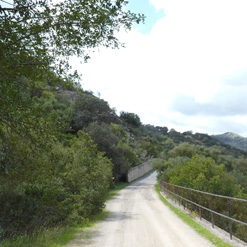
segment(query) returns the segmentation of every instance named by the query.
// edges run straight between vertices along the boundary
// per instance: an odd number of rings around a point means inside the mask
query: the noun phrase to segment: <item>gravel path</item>
[[[110,212],[106,220],[96,225],[96,227],[90,235],[88,239],[82,239],[67,246],[72,247],[83,246],[90,247],[134,247],[138,246],[145,247],[186,247],[213,246],[211,243],[200,236],[192,229],[181,220],[167,207],[162,203],[154,189],[154,185],[156,182],[156,173],[154,172],[149,175],[141,179],[124,189],[107,203],[106,209]]]

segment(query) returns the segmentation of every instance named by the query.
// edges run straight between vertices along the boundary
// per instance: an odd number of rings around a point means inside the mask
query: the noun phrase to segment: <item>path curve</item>
[[[88,241],[75,246],[98,247],[135,247],[139,246],[144,247],[197,247],[201,246],[205,247],[209,246],[213,246],[210,242],[206,240],[199,235],[191,228],[180,219],[166,206],[162,203],[154,189],[154,185],[156,182],[156,172],[154,172],[137,181],[121,191],[114,198],[107,202],[106,208],[110,213],[106,220],[98,224],[96,232],[90,237],[90,241]]]

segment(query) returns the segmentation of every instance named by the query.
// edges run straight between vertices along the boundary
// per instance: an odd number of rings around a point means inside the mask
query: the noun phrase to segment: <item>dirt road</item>
[[[110,212],[108,218],[103,222],[99,223],[95,232],[87,243],[83,242],[79,245],[70,245],[73,246],[102,247],[176,247],[194,247],[202,247],[213,246],[212,244],[200,236],[182,221],[160,201],[157,194],[154,189],[154,185],[156,182],[156,174],[154,171],[153,173],[138,181],[132,184],[122,191],[114,198],[107,203],[107,208]]]

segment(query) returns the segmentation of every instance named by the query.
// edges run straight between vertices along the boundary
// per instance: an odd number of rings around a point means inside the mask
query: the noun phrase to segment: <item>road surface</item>
[[[194,247],[201,247],[213,246],[211,243],[200,236],[192,229],[181,220],[167,207],[162,203],[154,189],[154,185],[156,182],[156,173],[154,172],[149,175],[141,179],[122,190],[114,198],[107,202],[106,208],[110,213],[106,220],[98,224],[97,229],[90,237],[88,241],[82,241],[68,246],[105,247],[181,247]]]

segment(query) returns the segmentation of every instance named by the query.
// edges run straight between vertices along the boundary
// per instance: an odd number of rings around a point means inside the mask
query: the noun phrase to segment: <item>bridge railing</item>
[[[196,211],[201,219],[204,218],[211,221],[213,229],[215,225],[229,232],[231,240],[233,234],[243,240],[247,242],[247,200],[220,195],[205,192],[176,185],[167,183],[163,181],[160,181],[160,186],[161,190],[171,195],[173,199],[178,201],[179,205],[192,211]]]

